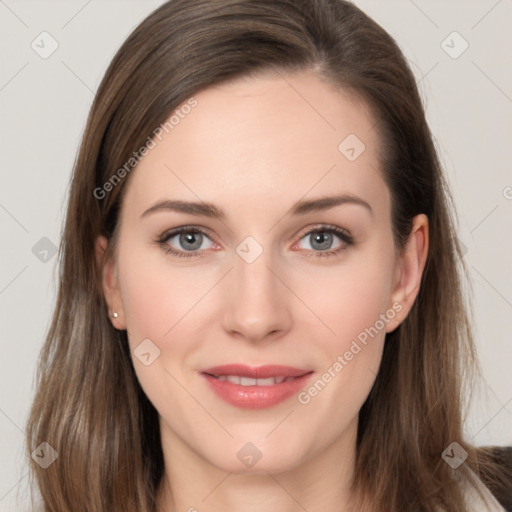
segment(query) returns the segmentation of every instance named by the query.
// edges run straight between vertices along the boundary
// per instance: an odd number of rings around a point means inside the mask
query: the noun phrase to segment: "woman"
[[[33,457],[32,465],[46,510],[145,511],[212,510],[435,511],[504,510],[496,500],[508,482],[488,451],[468,445],[462,434],[463,379],[474,363],[473,345],[461,290],[461,257],[450,212],[449,197],[411,70],[392,38],[356,7],[342,0],[288,1],[237,1],[173,0],[160,7],[129,36],[110,65],[92,107],[73,177],[62,244],[59,298],[40,364],[39,385],[28,426],[30,451],[55,449],[56,459],[44,469]]]

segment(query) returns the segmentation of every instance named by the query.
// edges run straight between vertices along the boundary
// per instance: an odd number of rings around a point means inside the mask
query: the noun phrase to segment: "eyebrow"
[[[162,211],[172,211],[222,220],[226,219],[226,214],[214,204],[206,202],[193,202],[177,200],[164,200],[158,202],[146,210],[140,217],[144,217],[152,213]],[[369,203],[357,196],[346,194],[321,197],[316,199],[308,200],[302,200],[293,205],[291,209],[291,215],[304,215],[312,212],[323,211],[341,205],[348,204],[352,204],[361,206],[368,210],[373,216],[373,211]]]

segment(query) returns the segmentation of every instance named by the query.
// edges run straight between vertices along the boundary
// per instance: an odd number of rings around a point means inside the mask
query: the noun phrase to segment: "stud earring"
[[[118,318],[118,316],[119,316],[117,312],[113,312],[112,315],[113,318]]]

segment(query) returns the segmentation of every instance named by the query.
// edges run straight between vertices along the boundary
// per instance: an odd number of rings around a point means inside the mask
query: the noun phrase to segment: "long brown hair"
[[[345,0],[172,0],[164,4],[138,26],[116,54],[100,86],[92,106],[72,178],[66,219],[60,248],[58,297],[52,322],[40,358],[36,394],[28,424],[28,451],[47,441],[60,455],[46,470],[29,458],[46,511],[155,512],[156,496],[164,471],[157,412],[144,394],[134,372],[125,331],[116,331],[109,321],[101,284],[101,269],[94,258],[94,242],[100,234],[112,240],[129,171],[125,164],[176,108],[200,90],[229,79],[273,69],[281,73],[312,68],[340,88],[353,92],[372,109],[383,148],[381,169],[392,196],[392,220],[396,247],[402,249],[415,215],[423,213],[429,217],[430,247],[419,294],[411,312],[399,328],[387,336],[381,366],[372,390],[360,412],[354,490],[377,511],[465,511],[460,478],[470,470],[482,475],[477,451],[464,441],[462,432],[463,380],[475,366],[474,350],[460,276],[464,273],[450,200],[413,74],[393,38],[355,6]],[[455,471],[442,459],[442,452],[454,441],[469,453],[466,462]],[[492,468],[486,465],[483,473],[489,475]]]

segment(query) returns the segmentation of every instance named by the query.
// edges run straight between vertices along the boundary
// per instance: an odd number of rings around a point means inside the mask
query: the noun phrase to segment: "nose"
[[[291,323],[290,301],[293,296],[285,284],[286,278],[284,269],[276,265],[276,260],[272,261],[270,251],[263,251],[255,261],[250,262],[235,253],[234,258],[234,265],[225,284],[227,297],[225,301],[224,324],[224,329],[233,336],[253,342],[259,342],[280,337],[290,329]]]

